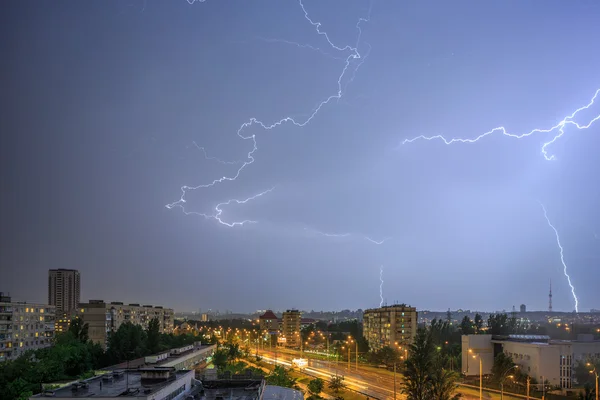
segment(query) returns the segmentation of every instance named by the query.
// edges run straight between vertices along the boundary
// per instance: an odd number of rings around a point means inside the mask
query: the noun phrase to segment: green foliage
[[[328,387],[333,390],[336,394],[337,395],[339,391],[343,390],[346,386],[345,382],[344,381],[344,377],[339,375],[334,375],[336,376],[332,376],[329,382]]]
[[[84,324],[82,318],[76,317],[70,321],[68,332],[72,334],[74,338],[78,340],[83,343],[86,343],[89,339],[88,331],[89,329],[89,324]]]
[[[388,367],[393,367],[395,363],[400,363],[400,353],[397,349],[387,346],[386,346],[373,353],[370,353],[370,361],[376,364],[382,364]]]
[[[461,334],[466,335],[470,335],[475,333],[475,327],[474,323],[469,317],[465,315],[461,322],[459,327]]]
[[[224,349],[219,349],[213,354],[212,358],[212,362],[217,369],[221,370],[221,371],[225,369],[227,365],[228,359],[228,352]]]
[[[512,325],[514,325],[508,318],[507,314],[503,313],[504,314],[490,314],[487,321],[488,333],[494,335],[505,335],[513,333],[516,327]]]
[[[595,398],[595,390],[590,383],[586,383],[584,386],[584,391],[579,393],[578,395],[578,399],[581,400],[594,400]]]
[[[318,397],[321,392],[323,391],[324,387],[324,381],[320,378],[316,378],[308,382],[308,389],[312,397],[313,396]]]
[[[475,333],[480,334],[483,332],[483,317],[478,313],[476,313],[474,321],[475,327]]]
[[[160,352],[160,323],[158,318],[153,318],[149,323],[148,328],[146,332],[147,338],[147,348],[149,353],[154,354]]]
[[[511,357],[506,355],[505,353],[501,352],[495,357],[491,372],[493,381],[497,383],[503,383],[506,377],[509,373],[514,371],[516,373],[515,369],[517,369],[516,366]]]
[[[457,397],[454,393],[457,386],[458,375],[452,371],[444,368],[445,359],[441,352],[441,347],[437,346],[431,331],[423,329],[419,329],[413,343],[409,346],[409,358],[405,361],[404,380],[402,387],[402,392],[406,395],[408,400],[450,400]]]
[[[112,365],[120,362],[137,358],[149,354],[147,347],[146,349],[147,337],[146,333],[141,326],[132,324],[131,322],[124,322],[116,332],[110,332],[108,338],[107,353],[106,351],[107,358]]]
[[[242,353],[238,344],[230,344],[228,350],[227,356],[229,360],[235,361],[240,358],[241,358],[242,354]]]
[[[595,383],[595,376],[589,372],[596,368],[596,371],[600,371],[600,359],[595,362],[591,361],[579,361],[574,368],[573,373],[574,371],[575,378],[578,384],[583,385],[590,383],[590,384]]]
[[[288,370],[280,366],[276,366],[272,372],[268,375],[267,375],[265,379],[268,384],[278,386],[290,388],[298,389],[298,386],[296,382],[296,378],[292,378]]]

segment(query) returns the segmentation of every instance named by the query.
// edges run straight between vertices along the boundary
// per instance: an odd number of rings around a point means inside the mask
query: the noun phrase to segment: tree
[[[228,356],[227,352],[223,349],[218,349],[220,350],[215,351],[212,357],[212,362],[215,367],[220,370],[224,370],[227,366]]]
[[[324,381],[320,378],[316,378],[308,382],[308,389],[311,395],[311,397],[318,398],[320,393],[323,391],[324,387]]]
[[[158,353],[160,350],[160,323],[158,318],[153,318],[149,323],[148,328],[146,332],[147,338],[147,346],[148,351],[152,354]]]
[[[483,320],[482,316],[478,313],[476,313],[474,320],[475,327],[475,331],[478,335],[479,334],[482,332],[483,324]]]
[[[600,360],[593,362],[587,361],[589,362],[579,361],[574,369],[574,374],[578,384],[582,385],[588,383],[593,383],[595,378],[594,374],[590,374],[590,371],[594,369],[595,367],[598,372],[600,369]]]
[[[227,355],[230,360],[234,361],[241,357],[242,354],[240,348],[238,344],[230,344],[229,346],[228,353]]]
[[[441,366],[437,366],[432,372],[431,377],[431,383],[430,400],[451,400],[458,399],[461,395],[455,393],[458,386],[457,384],[459,377],[457,373],[453,371],[441,368]]]
[[[344,382],[344,377],[339,375],[334,375],[336,376],[332,376],[329,382],[328,387],[334,391],[337,394],[347,386]]]
[[[584,386],[584,391],[579,393],[578,398],[580,400],[594,400],[595,396],[595,390],[590,383],[586,383]]]
[[[475,328],[473,322],[469,317],[465,315],[460,324],[460,328],[461,334],[466,335],[470,335],[475,333]]]
[[[488,332],[493,335],[505,335],[509,333],[510,329],[508,321],[508,317],[505,313],[503,314],[490,314],[487,325],[488,325]]]
[[[272,372],[268,375],[267,375],[265,379],[268,384],[278,386],[297,389],[298,387],[296,382],[296,378],[292,378],[288,370],[280,366],[276,366]]]
[[[78,317],[74,317],[71,321],[69,325],[68,332],[72,334],[74,338],[78,340],[83,343],[86,343],[89,339],[88,331],[90,326],[86,323],[84,323],[82,319]]]
[[[493,379],[496,383],[503,383],[507,373],[512,369],[517,367],[516,365],[510,356],[507,356],[503,351],[494,358],[494,362],[491,371]]]
[[[434,367],[434,356],[435,350],[433,342],[428,331],[424,329],[419,329],[415,337],[413,342],[409,347],[409,356],[405,363],[404,378],[404,382],[402,386],[402,392],[406,395],[408,400],[429,400],[431,391],[431,379],[430,374]]]
[[[371,358],[374,363],[378,364],[382,364],[388,367],[393,367],[394,364],[398,362],[400,358],[400,354],[398,350],[388,346],[386,346],[371,354]]]
[[[408,400],[452,400],[458,397],[455,393],[457,387],[458,375],[450,369],[447,369],[448,361],[453,356],[450,351],[452,347],[436,346],[435,331],[433,325],[431,330],[419,329],[415,338],[409,349],[409,357],[404,363],[405,367],[404,372],[404,382],[402,386],[402,392],[406,395]]]

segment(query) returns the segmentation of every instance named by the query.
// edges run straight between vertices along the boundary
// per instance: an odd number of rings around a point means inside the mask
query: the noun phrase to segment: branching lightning
[[[185,207],[187,192],[200,189],[208,188],[227,181],[235,181],[246,167],[250,165],[255,161],[254,154],[258,149],[256,135],[243,135],[246,129],[256,125],[268,131],[286,123],[290,123],[298,127],[303,127],[311,122],[323,107],[335,99],[340,100],[348,83],[352,82],[355,73],[347,80],[346,85],[343,85],[344,78],[353,61],[358,60],[356,69],[360,67],[364,59],[359,52],[358,48],[362,35],[361,23],[369,21],[371,11],[370,7],[367,18],[359,18],[356,26],[358,33],[355,46],[348,45],[341,47],[334,44],[327,33],[320,28],[322,24],[311,19],[302,1],[299,0],[299,4],[304,14],[305,19],[313,26],[319,36],[323,36],[331,48],[336,51],[349,53],[345,58],[342,70],[337,80],[337,91],[323,100],[315,107],[304,120],[297,120],[291,116],[287,116],[273,123],[265,123],[253,117],[241,125],[237,131],[237,136],[241,139],[252,143],[251,149],[246,155],[246,160],[242,161],[235,173],[230,176],[223,176],[205,184],[194,186],[182,186],[180,199],[165,206],[169,209],[180,206],[185,214],[194,214],[215,219],[221,223],[230,227],[239,226],[255,221],[243,221],[231,223],[225,223],[220,219],[221,211],[220,206],[229,204],[233,202],[241,204],[267,193],[271,190],[263,192],[246,200],[238,200],[232,199],[217,205],[215,214],[207,214],[195,212],[186,212]],[[196,145],[204,154],[205,158],[215,160],[223,164],[233,164],[236,162],[227,162],[208,156],[203,148]],[[197,1],[202,2],[206,0],[187,0],[190,5]],[[322,50],[315,47],[306,45],[305,47],[311,48],[323,52]],[[287,42],[295,45],[304,46],[293,42]]]
[[[383,264],[380,268],[380,307],[382,307],[384,302],[383,295],[383,283],[384,285],[383,276]]]
[[[428,140],[440,139],[447,145],[455,143],[474,143],[487,136],[499,132],[503,135],[517,139],[521,139],[532,135],[535,133],[553,133],[554,135],[552,139],[544,143],[541,148],[541,152],[546,160],[550,161],[555,159],[555,155],[549,155],[547,151],[547,147],[552,144],[564,135],[566,126],[573,126],[579,130],[588,129],[592,124],[600,119],[600,114],[591,119],[588,124],[582,125],[572,120],[580,111],[589,109],[594,103],[600,92],[600,89],[598,89],[588,104],[579,108],[552,127],[548,129],[543,129],[537,128],[525,133],[519,134],[510,133],[503,127],[498,127],[484,133],[474,138],[469,139],[459,138],[446,139],[443,135],[438,135],[427,137],[422,135],[411,139],[405,139],[402,143],[402,145],[413,142],[417,140]]]
[[[221,219],[221,216],[223,211],[222,206],[228,205],[232,203],[240,204],[244,204],[271,192],[274,188],[269,189],[250,197],[243,200],[234,199],[230,199],[224,202],[219,203],[215,207],[215,214],[209,214],[192,211],[187,211],[183,209],[184,214],[189,215],[196,215],[204,217],[206,219],[213,219],[221,224],[229,227],[242,226],[246,224],[250,224],[257,223],[257,221],[251,220],[247,220],[232,222],[227,222]]]
[[[567,271],[567,266],[564,259],[563,248],[560,241],[559,234],[557,230],[553,225],[547,215],[546,207],[540,202],[540,204],[543,210],[544,216],[548,224],[553,230],[555,234],[556,238],[557,244],[560,250],[560,257],[563,267],[563,272],[566,277],[572,293],[575,303],[575,311],[578,312],[578,299],[576,295],[574,286],[572,284],[571,279]]]

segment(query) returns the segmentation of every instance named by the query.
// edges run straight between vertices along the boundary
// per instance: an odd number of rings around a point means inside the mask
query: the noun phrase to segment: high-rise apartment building
[[[43,304],[20,302],[12,302],[11,297],[0,293],[0,362],[9,359],[14,359],[21,355],[28,350],[34,350],[51,346],[54,333],[54,307]]]
[[[78,270],[66,269],[50,269],[48,277],[48,304],[56,307],[57,314],[70,313],[78,309],[78,307],[80,300],[80,274]]]
[[[285,346],[290,347],[299,347],[301,343],[300,329],[301,327],[301,312],[294,309],[283,312],[282,317],[282,336],[285,340]]]
[[[399,304],[373,309],[368,309],[364,311],[363,320],[363,335],[368,342],[371,350],[377,350],[387,346],[403,346],[412,342],[417,331],[418,319],[418,315],[415,307],[406,306],[405,304]]]
[[[83,303],[79,305],[78,316],[82,318],[83,322],[88,324],[88,333],[91,340],[105,347],[109,332],[117,331],[121,325],[126,322],[141,326],[146,330],[149,323],[153,318],[157,318],[160,324],[160,332],[165,333],[172,333],[174,324],[174,311],[160,306],[133,304],[126,305],[121,302],[106,303],[102,300],[90,300],[89,303]]]

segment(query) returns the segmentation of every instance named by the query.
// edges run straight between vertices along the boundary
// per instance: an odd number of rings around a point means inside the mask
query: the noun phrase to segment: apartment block
[[[21,355],[28,350],[35,350],[51,346],[54,335],[54,326],[55,308],[46,304],[19,302],[13,302],[10,296],[6,296],[0,292],[0,362],[9,359],[14,359]]]
[[[282,342],[285,346],[290,347],[300,347],[301,341],[300,331],[301,327],[301,312],[294,309],[283,312],[282,317],[282,338],[286,340]]]
[[[48,304],[54,306],[55,306],[57,314],[69,313],[77,310],[80,300],[80,274],[78,270],[68,269],[50,269],[48,277]]]
[[[95,342],[105,346],[108,338],[108,334],[117,330],[124,323],[129,322],[135,325],[139,325],[146,330],[152,319],[157,318],[160,324],[160,331],[163,333],[172,333],[174,324],[174,313],[173,309],[164,308],[160,306],[133,304],[125,304],[121,302],[115,302],[107,303],[102,300],[91,300],[87,303],[83,303],[79,305],[78,315],[82,318],[83,322],[88,324],[88,331],[90,339]]]
[[[402,304],[396,305],[386,306],[374,309],[368,309],[364,311],[363,318],[363,335],[368,342],[371,350],[378,350],[386,346],[393,347],[404,347],[404,345],[411,343],[417,331],[418,321],[418,314],[416,308]]]

